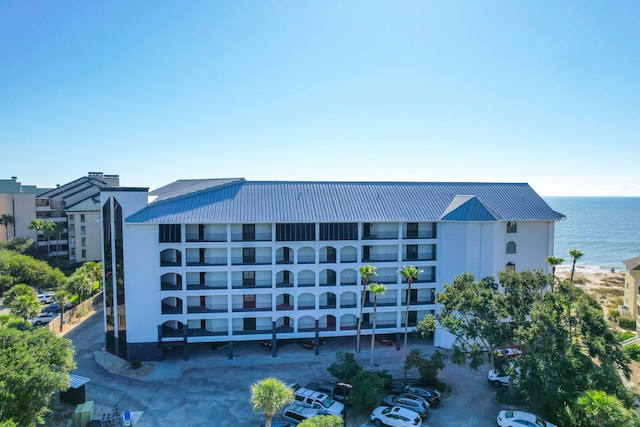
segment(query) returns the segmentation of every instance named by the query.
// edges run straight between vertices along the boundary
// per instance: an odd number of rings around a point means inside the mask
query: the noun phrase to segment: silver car
[[[428,416],[430,409],[429,403],[423,398],[417,395],[409,393],[403,393],[399,394],[387,395],[383,400],[383,405],[392,406],[396,406],[414,411],[420,415],[422,419],[426,418]]]

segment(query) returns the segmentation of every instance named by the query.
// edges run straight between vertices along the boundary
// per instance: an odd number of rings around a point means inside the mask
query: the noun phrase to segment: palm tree
[[[51,236],[55,235],[56,237],[56,255],[59,251],[59,248],[60,236],[64,228],[63,224],[58,222],[48,221],[50,223],[49,225],[50,229],[49,233],[51,233]]]
[[[268,377],[257,382],[251,385],[251,400],[254,410],[262,410],[266,418],[265,427],[270,427],[272,419],[276,412],[285,406],[293,402],[294,398],[293,390],[281,381],[272,377]]]
[[[580,250],[576,249],[570,249],[569,253],[573,260],[572,265],[572,267],[570,279],[570,283],[573,284],[573,282],[575,270],[576,261],[583,256],[583,254]]]
[[[3,225],[5,228],[6,238],[7,242],[9,240],[9,236],[8,229],[9,224],[13,224],[15,221],[14,217],[10,215],[6,214],[2,214],[0,217],[0,225]]]
[[[552,272],[554,283],[555,285],[556,275],[555,277],[556,267],[564,262],[564,259],[557,257],[551,256],[547,256],[546,259],[547,263],[551,265],[552,267]],[[552,284],[552,288],[553,290],[553,286]]]
[[[410,306],[411,286],[413,281],[418,279],[419,275],[424,270],[420,270],[415,266],[403,266],[401,270],[400,269],[398,273],[406,279],[408,287],[407,286],[406,301],[405,328],[404,341],[404,346],[405,352],[407,348],[408,334],[408,327]]]
[[[71,295],[67,289],[63,288],[57,288],[54,292],[54,300],[59,304],[61,312],[60,319],[60,332],[62,332],[64,322],[65,306],[70,300]]]
[[[605,392],[600,390],[590,390],[585,392],[582,396],[577,399],[577,405],[589,421],[590,425],[600,426],[629,425],[625,423],[627,416],[626,411],[621,401],[615,395],[609,395]]]
[[[362,282],[362,293],[361,297],[360,312],[357,324],[357,331],[356,354],[356,359],[359,359],[360,347],[361,329],[363,313],[363,309],[365,302],[365,298],[368,285],[370,280],[375,276],[377,276],[377,268],[373,266],[367,264],[367,265],[360,267],[359,270]]]
[[[29,224],[28,229],[31,230],[35,230],[40,231],[44,233],[44,229],[47,227],[46,222],[40,219],[33,219]],[[48,254],[49,252],[49,247],[47,243]],[[36,236],[36,240],[37,242],[37,238]]]
[[[377,316],[377,297],[383,295],[386,290],[386,286],[382,284],[374,283],[369,284],[369,291],[373,294],[374,302],[373,321],[371,341],[370,369],[373,370],[374,364],[374,354],[375,332]]]

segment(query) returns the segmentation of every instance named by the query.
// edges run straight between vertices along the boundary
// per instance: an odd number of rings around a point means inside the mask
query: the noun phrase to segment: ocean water
[[[640,197],[543,197],[550,207],[566,216],[566,219],[557,222],[555,228],[554,256],[565,259],[564,265],[571,264],[572,260],[569,254],[570,249],[579,249],[584,255],[576,261],[578,266],[595,266],[619,269],[624,269],[623,261],[640,255]]]

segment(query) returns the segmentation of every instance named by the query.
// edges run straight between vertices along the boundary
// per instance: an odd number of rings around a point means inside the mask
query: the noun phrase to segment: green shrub
[[[636,319],[630,316],[620,316],[618,320],[618,325],[622,328],[628,330],[635,330],[636,328]]]
[[[631,344],[625,347],[624,346],[624,351],[631,359],[635,361],[639,361],[640,359],[640,345],[636,344]]]
[[[628,331],[624,331],[624,332],[619,333],[619,339],[620,341],[624,341],[628,339],[633,338],[636,336],[635,332]]]
[[[130,363],[131,368],[135,370],[139,369],[142,365],[142,364],[141,360],[136,359],[132,359]]]
[[[610,309],[612,310],[609,310],[608,316],[611,321],[617,322],[620,317],[620,313],[619,310],[615,309]]]

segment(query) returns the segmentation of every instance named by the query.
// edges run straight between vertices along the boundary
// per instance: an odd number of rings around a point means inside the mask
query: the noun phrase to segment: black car
[[[307,339],[303,344],[303,348],[313,350],[315,347],[315,339]],[[320,337],[319,340],[320,345],[323,345],[325,341],[323,337]]]
[[[431,388],[415,386],[405,385],[406,386],[399,387],[392,389],[393,393],[410,393],[424,398],[428,402],[430,406],[437,406],[440,402],[441,397],[441,393],[437,390]]]
[[[344,403],[346,398],[349,394],[350,388],[335,382],[328,382],[313,382],[306,385],[305,388],[324,393],[329,395],[335,400]]]
[[[45,306],[41,309],[41,313],[61,313],[60,303],[53,303]],[[72,304],[67,302],[64,305],[65,312],[69,310],[73,307]]]

